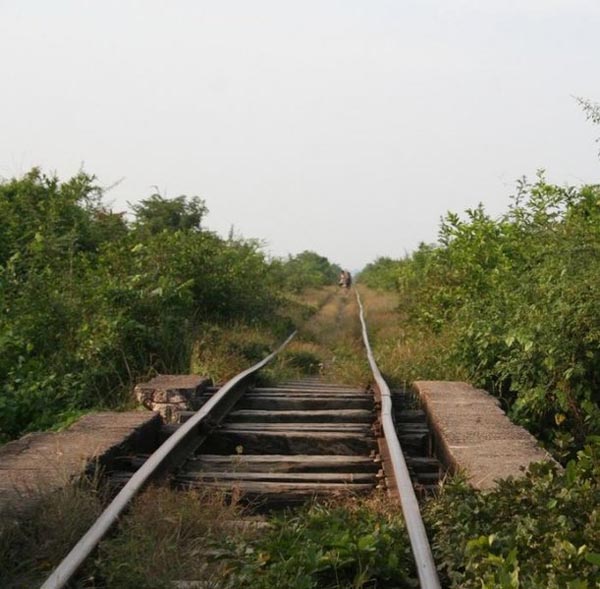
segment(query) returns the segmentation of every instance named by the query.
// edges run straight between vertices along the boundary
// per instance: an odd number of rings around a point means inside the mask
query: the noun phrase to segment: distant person
[[[343,288],[348,289],[351,287],[352,283],[352,278],[350,272],[343,270],[340,274],[339,281],[339,285]]]

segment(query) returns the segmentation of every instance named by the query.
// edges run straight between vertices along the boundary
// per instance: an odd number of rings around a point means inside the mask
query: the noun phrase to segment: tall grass
[[[464,380],[467,376],[466,371],[455,365],[450,365],[445,359],[448,346],[453,336],[447,331],[436,333],[424,329],[409,319],[397,293],[372,289],[362,284],[359,287],[364,306],[370,341],[380,369],[391,386],[400,386],[413,380]]]
[[[112,589],[148,588],[157,589],[173,587],[175,581],[201,580],[203,588],[235,587],[229,573],[244,552],[248,540],[255,532],[252,526],[235,525],[243,512],[236,502],[226,501],[224,495],[217,492],[196,490],[183,492],[165,488],[151,488],[137,498],[128,514],[123,518],[115,535],[101,542],[96,560],[88,564],[84,576],[87,583],[94,587]]]
[[[96,482],[84,480],[77,483],[70,483],[65,480],[64,486],[51,492],[46,491],[42,485],[36,492],[20,498],[16,504],[5,504],[0,515],[0,586],[4,589],[21,589],[39,586],[44,579],[69,551],[93,522],[100,513],[103,501],[103,495]]]
[[[289,353],[310,351],[318,362],[319,372],[326,380],[360,386],[368,384],[370,375],[362,344],[358,314],[357,304],[353,293],[344,291],[336,291],[313,317],[304,324],[299,331],[298,340],[291,345]]]

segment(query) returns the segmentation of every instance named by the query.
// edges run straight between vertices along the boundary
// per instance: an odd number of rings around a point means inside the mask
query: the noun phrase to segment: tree
[[[185,194],[172,199],[163,198],[160,194],[156,193],[132,206],[133,211],[136,217],[135,227],[153,234],[159,233],[166,230],[171,231],[183,230],[200,231],[202,221],[208,210],[203,199],[196,196],[189,198]]]
[[[587,119],[593,122],[592,123],[600,125],[600,103],[591,101],[591,100],[578,97],[576,99],[579,104],[583,109]],[[596,138],[596,142],[600,143],[600,138]]]
[[[280,280],[285,287],[293,291],[299,292],[305,288],[322,286],[336,283],[337,277],[341,270],[340,266],[332,263],[325,257],[311,251],[306,250],[294,256],[289,256],[287,260],[283,261],[276,261],[272,267],[279,266],[277,272],[280,276]]]

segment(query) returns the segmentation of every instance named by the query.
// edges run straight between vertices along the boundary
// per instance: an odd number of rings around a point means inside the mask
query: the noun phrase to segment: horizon
[[[224,236],[232,229],[247,238],[265,241],[267,253],[280,258],[310,249],[347,268],[361,268],[381,255],[397,258],[437,239],[440,218],[448,211],[460,213],[481,203],[493,217],[505,211],[518,178],[546,168],[548,181],[557,185],[599,183],[598,128],[588,121],[574,97],[600,100],[600,80],[592,75],[599,50],[600,5],[590,0],[513,1],[496,5],[465,0],[450,6],[440,0],[362,3],[355,0],[294,3],[260,0],[252,4],[231,0],[217,4],[179,0],[166,6],[154,0],[140,4],[132,0],[86,5],[70,0],[50,4],[33,0],[0,5],[0,47],[3,51],[5,88],[0,98],[0,123],[4,140],[0,146],[0,177],[19,176],[35,165],[68,179],[82,167],[110,189],[105,197],[118,209],[147,197],[156,189],[164,196],[197,195],[207,201],[210,229]]]

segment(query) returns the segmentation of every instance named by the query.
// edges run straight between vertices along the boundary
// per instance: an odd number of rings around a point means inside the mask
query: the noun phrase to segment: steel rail
[[[392,402],[389,387],[383,378],[375,360],[373,352],[369,342],[366,322],[364,316],[364,310],[358,290],[355,289],[356,296],[360,311],[360,319],[362,327],[362,335],[372,373],[381,395],[381,420],[386,443],[389,452],[393,475],[400,498],[400,502],[416,565],[421,589],[440,589],[441,587],[430,546],[420,512],[418,503],[410,476],[395,429],[392,416]]]
[[[70,581],[84,561],[91,553],[114,524],[130,502],[146,483],[165,468],[165,464],[175,454],[185,457],[193,447],[202,441],[202,427],[214,425],[211,421],[212,414],[224,404],[227,412],[232,404],[231,396],[242,383],[272,360],[297,335],[295,330],[275,351],[261,361],[232,378],[209,399],[194,416],[183,424],[157,449],[131,478],[90,528],[42,585],[40,589],[61,589]]]

